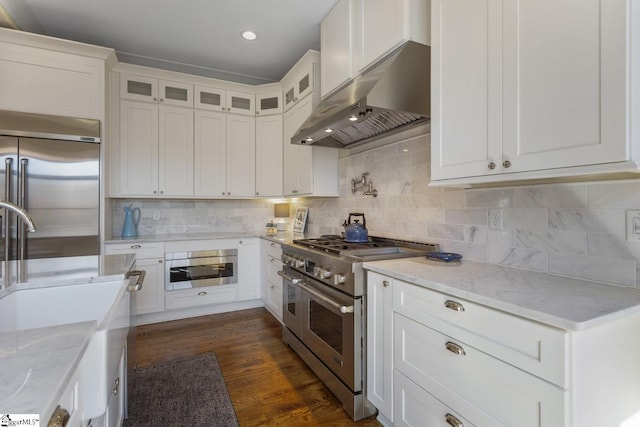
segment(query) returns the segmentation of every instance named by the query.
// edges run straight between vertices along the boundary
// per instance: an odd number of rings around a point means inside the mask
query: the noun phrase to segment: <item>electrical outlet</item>
[[[500,209],[489,209],[489,229],[492,230],[502,230],[503,228],[502,210]]]
[[[154,211],[153,214],[153,220],[158,221],[160,220],[160,212],[158,211]]]
[[[626,241],[640,241],[640,210],[626,210]]]

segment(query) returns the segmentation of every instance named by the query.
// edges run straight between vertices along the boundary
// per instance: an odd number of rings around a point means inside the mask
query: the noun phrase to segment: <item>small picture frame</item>
[[[308,208],[304,207],[296,209],[293,226],[293,233],[303,233],[305,228],[308,212]]]

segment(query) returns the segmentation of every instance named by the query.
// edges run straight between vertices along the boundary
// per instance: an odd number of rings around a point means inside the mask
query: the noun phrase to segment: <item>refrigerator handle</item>
[[[5,210],[4,227],[4,261],[8,262],[10,258],[10,247],[11,243],[10,226],[9,214],[8,210]],[[4,200],[9,201],[11,200],[11,171],[13,159],[9,157],[5,159],[5,187]]]
[[[18,206],[25,210],[28,210],[27,201],[26,174],[28,159],[23,157],[20,161],[21,165],[20,166],[19,191],[18,198]],[[18,248],[18,259],[22,262],[26,256],[26,242],[25,227],[24,223],[18,218],[17,232]]]

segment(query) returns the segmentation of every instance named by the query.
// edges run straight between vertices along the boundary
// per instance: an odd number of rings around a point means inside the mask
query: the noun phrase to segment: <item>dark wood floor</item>
[[[381,426],[374,417],[354,423],[343,410],[339,402],[315,375],[281,339],[281,325],[263,308],[254,309],[141,326],[137,327],[137,365],[142,367],[180,357],[215,351],[241,427],[266,426]]]

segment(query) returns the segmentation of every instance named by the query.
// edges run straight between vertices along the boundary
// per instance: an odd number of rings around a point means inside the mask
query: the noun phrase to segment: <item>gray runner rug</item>
[[[129,418],[124,422],[123,427],[198,426],[205,427],[239,427],[234,409],[216,357],[214,353],[205,353],[199,355],[182,358],[156,365],[137,369],[133,391],[129,399]]]

